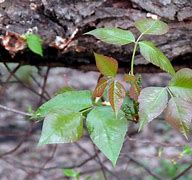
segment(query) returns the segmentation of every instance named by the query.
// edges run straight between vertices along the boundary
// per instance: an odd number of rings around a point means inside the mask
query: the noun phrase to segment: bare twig
[[[80,167],[84,165],[90,161],[96,158],[97,156],[97,154],[95,154],[90,157],[84,160],[78,164],[69,166],[55,166],[41,169],[43,170],[47,170],[62,169],[71,169]]]
[[[0,104],[0,108],[4,110],[12,112],[23,116],[32,116],[32,114],[28,113],[18,110],[10,108]]]
[[[12,162],[7,158],[1,158],[0,160],[2,160],[8,164],[14,167],[15,169],[16,167],[21,170],[27,174],[28,174],[28,171],[24,168],[26,167],[19,166],[18,162],[17,164],[16,164]]]
[[[104,167],[100,159],[99,155],[97,155],[98,162],[100,166],[101,170],[103,174],[104,179],[107,180],[107,175],[106,175]],[[97,150],[94,144],[93,145],[95,153],[97,153]]]
[[[152,176],[159,180],[164,180],[160,177],[158,177],[160,176],[151,171],[148,167],[137,160],[130,155],[128,154],[124,155],[122,155],[128,158],[133,162],[141,167],[147,171],[145,172],[147,172]]]
[[[161,142],[156,141],[144,140],[132,138],[128,136],[127,136],[125,140],[126,141],[137,142],[148,145],[155,145],[163,147],[182,147],[186,145],[187,144],[191,146],[192,144],[190,143],[185,143],[181,144],[177,143],[171,143],[173,144],[169,143]]]
[[[32,75],[31,76],[32,80],[34,81],[39,88],[41,88],[41,86],[40,82],[38,82],[36,78]],[[49,100],[51,97],[47,91],[46,90],[44,91],[46,95],[48,98]]]
[[[43,168],[52,160],[55,154],[57,147],[57,145],[54,145],[53,150],[51,154],[45,161],[39,170],[38,174],[39,173],[40,173]]]
[[[57,145],[54,145],[53,150],[51,153],[51,154],[45,161],[42,166],[38,168],[38,171],[30,174],[27,175],[29,176],[25,176],[27,177],[24,179],[28,180],[26,179],[30,179],[31,176],[33,179],[37,176],[37,175],[41,173],[41,172],[44,168],[53,158],[56,151]]]
[[[42,103],[44,92],[45,94],[45,89],[48,77],[50,69],[50,67],[48,67],[46,73],[44,77],[43,84],[41,90],[39,102],[38,104],[40,105]]]
[[[39,96],[42,96],[40,94],[30,87],[28,86],[24,83],[14,74],[13,73],[13,77],[18,81],[26,88],[33,92],[35,94]],[[11,70],[5,62],[4,64],[5,66],[9,72],[10,74],[11,72]],[[43,96],[44,99],[47,100],[49,99]]]
[[[22,139],[14,148],[9,151],[6,152],[2,154],[0,154],[0,158],[1,158],[10,154],[11,154],[21,147],[21,146],[25,140],[26,139]]]
[[[183,176],[185,174],[191,169],[192,169],[192,164],[190,164],[187,168],[180,173],[171,180],[176,180]]]
[[[91,156],[91,154],[84,148],[79,144],[77,143],[75,143],[81,150],[89,156]],[[119,178],[110,170],[105,166],[103,164],[103,168],[108,172],[113,175],[117,180]],[[100,152],[101,151],[97,152],[97,156],[95,158],[97,157]],[[96,159],[97,164],[98,162],[98,160]]]
[[[26,134],[20,142],[12,149],[2,154],[0,154],[0,158],[2,158],[3,157],[11,154],[18,150],[21,146],[31,133],[33,129],[34,122],[33,122],[28,129]]]
[[[7,79],[5,80],[5,84],[6,84],[10,81],[12,77],[20,67],[20,64],[18,64],[13,70],[8,73],[10,73]],[[6,86],[4,86],[1,91],[1,95],[2,95],[6,92],[5,91]]]

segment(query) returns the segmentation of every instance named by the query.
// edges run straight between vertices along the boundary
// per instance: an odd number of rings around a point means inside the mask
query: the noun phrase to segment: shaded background
[[[18,114],[0,109],[0,118],[1,122],[0,127],[0,159],[1,163],[0,168],[0,179],[10,180],[21,179],[67,179],[64,175],[63,168],[72,168],[81,173],[81,180],[89,176],[93,179],[103,179],[102,171],[98,159],[102,162],[105,173],[109,179],[157,179],[152,176],[158,176],[164,179],[171,179],[188,167],[191,162],[192,152],[192,145],[191,140],[187,141],[181,134],[170,127],[161,117],[155,120],[138,133],[138,126],[134,124],[130,124],[128,132],[116,168],[112,167],[111,163],[100,153],[95,149],[86,132],[81,140],[73,144],[48,145],[41,147],[37,147],[38,139],[39,141],[42,122],[34,122],[25,117]],[[21,81],[12,77],[9,82],[6,82],[9,73],[3,65],[1,65],[2,78],[4,93],[0,98],[0,102],[5,106],[25,112],[36,109],[38,105],[45,101],[38,94],[42,94],[42,86],[51,97],[60,89],[67,86],[73,87],[77,89],[93,89],[96,84],[98,76],[97,72],[85,72],[64,68],[51,68],[47,74],[47,68],[38,69],[30,66],[24,66],[15,74]],[[167,74],[162,73],[160,74],[142,74],[144,87],[149,86],[165,86],[168,82],[170,78]],[[191,170],[180,179],[191,179]],[[9,64],[9,67],[13,69],[17,65]],[[119,75],[118,79],[122,79],[121,75]]]

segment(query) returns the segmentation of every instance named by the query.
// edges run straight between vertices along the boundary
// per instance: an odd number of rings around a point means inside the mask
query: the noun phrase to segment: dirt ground
[[[110,163],[100,152],[98,157],[93,157],[95,153],[95,149],[87,134],[78,142],[73,144],[47,145],[39,148],[37,145],[39,139],[42,122],[35,122],[25,117],[18,114],[0,109],[0,180],[49,180],[70,179],[64,176],[63,169],[75,166],[75,170],[81,174],[79,179],[84,179],[88,178],[92,180],[103,179],[102,171],[99,162],[103,162],[108,179],[128,180],[153,179],[158,179],[153,177],[153,173],[159,176],[163,179],[171,179],[189,165],[192,159],[192,155],[183,152],[184,146],[188,145],[192,148],[192,141],[189,137],[188,141],[179,133],[164,122],[163,117],[158,118],[148,125],[142,131],[138,133],[137,125],[131,124],[122,150],[116,167],[114,168]],[[26,80],[26,74],[18,76],[25,81],[25,87],[16,80],[12,78],[9,83],[4,84],[9,74],[2,65],[1,67],[1,89],[4,88],[4,94],[0,96],[0,104],[11,108],[26,112],[30,109],[35,110],[39,104],[41,104],[42,99],[31,91],[31,88],[41,94],[41,88],[30,78]],[[71,86],[77,89],[93,89],[96,84],[98,73],[94,72],[82,72],[65,68],[51,68],[49,73],[45,89],[52,96],[61,88],[65,86]],[[167,84],[170,78],[165,74],[143,74],[143,87],[150,86],[163,86]],[[47,73],[44,67],[38,74],[36,69],[33,71],[33,75],[38,82],[43,85],[43,76]],[[190,180],[192,176],[192,172],[188,172],[182,179]]]

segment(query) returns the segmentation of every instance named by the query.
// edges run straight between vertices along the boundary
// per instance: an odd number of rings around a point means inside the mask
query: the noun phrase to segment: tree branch
[[[4,110],[12,112],[23,116],[30,116],[28,117],[32,116],[32,114],[21,111],[14,109],[10,108],[0,104],[0,108]]]

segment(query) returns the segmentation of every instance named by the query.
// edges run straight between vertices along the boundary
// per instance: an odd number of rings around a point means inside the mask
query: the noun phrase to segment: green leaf
[[[143,34],[154,35],[160,35],[164,34],[168,32],[169,28],[167,24],[159,20],[156,20],[144,18],[139,20],[134,23],[135,27]]]
[[[96,62],[96,65],[98,69],[101,73],[102,74],[106,76],[110,76],[115,77],[118,69],[118,64],[117,60],[114,59],[110,57],[105,56],[100,54],[94,53],[95,58]]]
[[[28,34],[24,37],[26,37],[27,43],[28,46],[30,50],[37,54],[41,56],[43,56],[42,44],[42,40],[41,40],[40,36],[33,34]]]
[[[165,120],[172,126],[176,129],[178,130],[187,138],[188,133],[189,135],[190,126],[192,119],[192,102],[186,101],[180,98],[174,98],[172,97],[169,101],[168,106],[166,110]]]
[[[171,74],[171,75],[175,75],[175,71],[173,67],[167,57],[156,47],[155,47],[154,43],[153,43],[149,41],[140,41],[139,43],[140,51],[142,55],[146,60],[159,67],[163,70]]]
[[[188,146],[190,145],[185,145],[183,149],[182,154],[192,155],[192,147]]]
[[[131,31],[124,30],[117,28],[99,28],[97,29],[96,29],[86,33],[84,34],[92,35],[104,42],[111,44],[120,45],[125,45],[130,43],[135,42],[135,38]]]
[[[93,97],[95,98],[98,97],[102,97],[107,85],[107,79],[106,78],[101,76],[99,79],[95,89],[93,93]]]
[[[38,144],[39,146],[47,144],[63,143],[67,143],[76,141],[80,139],[82,137],[83,133],[83,117],[81,113],[79,112],[75,112],[68,110],[64,109],[60,109],[49,113],[45,118],[43,125],[42,131],[41,133],[41,137]]]
[[[158,87],[146,87],[148,88],[144,88],[141,92],[138,100],[139,104],[139,117],[142,125],[143,124],[146,122],[146,123],[151,121],[162,113],[165,108],[166,108],[168,100],[168,94],[166,88]]]
[[[60,94],[54,97],[45,103],[41,106],[39,108],[35,113],[34,116],[34,118],[43,117],[47,115],[50,111],[56,110],[61,108],[64,109],[70,109],[76,112],[89,107],[92,106],[91,93],[91,92],[86,90],[84,91],[69,91],[62,94]]]
[[[188,100],[192,101],[192,69],[186,68],[182,68],[184,69],[179,70],[170,82],[169,84],[169,88],[174,95],[174,96],[182,98],[185,100]]]
[[[147,113],[143,111],[139,111],[138,115],[139,113],[139,127],[138,132],[140,132],[149,121],[149,119]]]
[[[117,160],[124,141],[124,137],[126,133],[128,124],[122,111],[119,112],[117,118],[111,107],[104,106],[102,107],[97,107],[91,111],[88,115],[87,120],[87,124],[88,130],[92,140],[96,145],[104,154],[113,164],[115,166]]]
[[[121,107],[123,103],[123,101],[125,97],[125,89],[123,85],[117,81],[112,81],[110,85],[109,84],[109,89],[108,93],[109,97],[109,101],[116,115],[117,115],[117,114]]]
[[[79,177],[80,175],[81,174],[72,169],[64,169],[63,172],[66,177]]]

